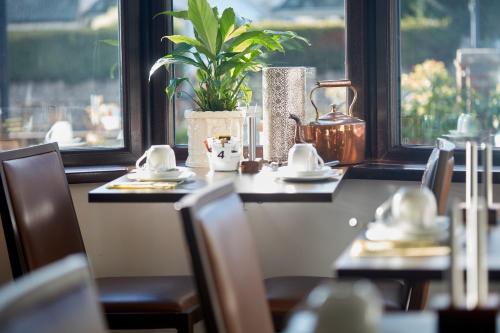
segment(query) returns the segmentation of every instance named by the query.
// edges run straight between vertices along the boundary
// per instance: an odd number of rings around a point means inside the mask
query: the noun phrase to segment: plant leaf
[[[198,50],[206,55],[211,58],[215,58],[215,55],[209,50],[199,41],[193,38],[187,36],[181,35],[173,35],[169,36],[165,36],[162,38],[166,38],[170,40],[176,44],[181,44],[183,43],[188,44],[193,46]]]
[[[153,20],[154,19],[159,16],[163,15],[167,15],[172,16],[176,18],[187,20],[188,20],[188,11],[184,10],[185,11],[164,11],[160,12],[153,16]]]
[[[171,100],[175,94],[175,92],[178,86],[184,82],[189,80],[187,79],[189,78],[183,77],[181,78],[175,78],[171,80],[167,88],[166,89],[166,93],[169,100]]]
[[[155,63],[151,68],[149,74],[149,80],[150,80],[152,75],[160,68],[164,66],[168,68],[171,64],[175,63],[175,60],[170,57],[163,57],[159,59],[155,62]]]
[[[243,33],[248,31],[250,27],[248,24],[244,24],[246,25],[243,25],[234,30],[227,36],[226,41],[228,41],[236,37],[237,37]]]
[[[175,63],[182,63],[196,67],[202,69],[206,70],[206,67],[204,63],[200,63],[193,59],[189,57],[181,55],[176,55],[172,54],[170,58],[174,59]]]
[[[223,13],[220,19],[219,25],[219,29],[221,36],[222,41],[225,42],[228,36],[234,29],[236,21],[236,16],[233,9],[231,8],[226,8]]]
[[[282,31],[268,30],[264,30],[264,33],[271,35],[277,36],[284,37],[287,39],[295,39],[303,42],[309,46],[311,46],[309,40],[299,35],[292,31]]]
[[[205,46],[213,54],[217,53],[216,52],[218,29],[218,20],[209,4],[206,0],[188,0],[188,18],[192,23],[195,30]]]
[[[192,45],[185,43],[178,43],[172,53],[173,54],[178,55],[182,55],[190,51],[193,47]]]
[[[119,45],[119,40],[115,39],[106,39],[104,40],[100,40],[100,42],[110,46],[113,46],[118,47]]]
[[[230,51],[240,52],[255,44],[259,44],[271,51],[279,51],[284,52],[284,49],[280,42],[275,39],[270,35],[267,34],[262,31],[249,31],[243,33],[237,37],[233,39],[231,43],[230,42],[228,46]]]

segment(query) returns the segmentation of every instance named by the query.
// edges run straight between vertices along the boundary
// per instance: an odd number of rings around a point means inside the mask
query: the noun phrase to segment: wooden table
[[[352,244],[343,253],[333,264],[333,269],[336,275],[341,278],[398,279],[413,281],[420,281],[443,280],[447,277],[449,266],[449,260],[448,256],[420,257],[353,257],[350,253]],[[493,227],[490,232],[488,246],[488,255],[489,275],[491,280],[500,280],[500,227]]]
[[[407,313],[399,312],[385,312],[378,327],[377,332],[382,333],[438,333],[438,320],[437,313],[433,312],[425,311],[423,312],[405,312]],[[303,320],[290,321],[289,323],[294,323],[285,330],[285,332],[307,332],[306,328],[311,326],[311,322],[305,319]],[[497,315],[497,332],[500,333],[500,317]]]
[[[411,312],[409,313],[404,313],[392,314],[386,313],[382,320],[379,331],[381,333],[439,333],[438,330],[437,313],[431,312]],[[500,333],[500,317],[497,315],[496,332]]]
[[[342,170],[342,175],[332,180],[313,182],[286,182],[276,178],[274,172],[270,171],[261,172],[255,175],[232,172],[212,172],[207,169],[191,169],[197,174],[193,181],[180,184],[175,190],[141,190],[109,189],[107,183],[89,192],[89,202],[102,202],[111,203],[132,202],[136,203],[149,202],[175,202],[185,195],[201,189],[209,185],[222,181],[232,181],[243,202],[331,202],[339,189],[347,168],[337,168]],[[111,182],[112,183],[130,181],[126,175]]]

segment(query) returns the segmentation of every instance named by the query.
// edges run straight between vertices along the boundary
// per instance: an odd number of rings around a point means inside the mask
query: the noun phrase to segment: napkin
[[[172,182],[120,182],[118,183],[111,184],[106,187],[109,189],[145,189],[166,190],[175,189],[178,183]]]
[[[434,256],[444,256],[449,254],[450,250],[449,246],[426,241],[406,241],[402,242],[394,241],[373,241],[362,239],[356,240],[351,248],[351,256],[357,257],[370,256],[387,256],[385,257],[394,256],[411,257]]]

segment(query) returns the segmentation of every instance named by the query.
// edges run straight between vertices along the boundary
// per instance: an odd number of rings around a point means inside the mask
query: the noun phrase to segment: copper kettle
[[[317,82],[315,87],[310,91],[310,100],[316,112],[316,120],[306,125],[302,125],[300,119],[294,115],[289,116],[296,121],[296,126],[295,143],[310,143],[314,144],[319,154],[326,162],[338,160],[341,165],[355,164],[363,161],[365,157],[365,146],[366,124],[363,120],[352,116],[352,108],[357,99],[357,92],[350,80],[328,80]],[[331,112],[320,117],[318,109],[313,99],[313,95],[316,90],[322,88],[338,88],[340,87],[348,87],[353,91],[354,95],[352,102],[349,106],[347,115],[337,111],[336,105],[332,105]]]

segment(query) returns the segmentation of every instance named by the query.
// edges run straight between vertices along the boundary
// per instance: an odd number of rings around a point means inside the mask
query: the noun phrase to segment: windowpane
[[[493,0],[401,0],[400,42],[401,76],[401,143],[407,145],[432,145],[437,137],[444,136],[460,144],[469,138],[475,137],[494,142],[496,146],[500,146],[500,32],[500,21],[498,17],[500,10],[500,1]]]
[[[220,12],[227,7],[232,7],[237,14],[251,20],[253,24],[261,28],[276,30],[291,30],[308,39],[312,45],[298,50],[289,50],[284,54],[274,54],[268,61],[269,66],[303,66],[308,67],[309,80],[312,84],[315,80],[336,79],[344,79],[345,72],[344,0],[256,0],[238,1],[210,0],[211,5],[218,7]],[[185,109],[193,109],[193,102],[185,95],[175,99],[175,138],[177,144],[187,144],[187,132],[183,114]],[[321,113],[328,113],[330,104],[340,104],[340,111],[344,111],[346,91],[342,89],[327,90],[323,89],[315,95],[321,108]],[[260,72],[252,74],[249,78],[249,85],[253,91],[253,99],[251,105],[261,109],[262,101],[262,77]],[[182,20],[174,19],[174,33],[179,34],[192,34],[192,27]],[[182,66],[176,66],[177,76],[188,76],[194,78],[195,74],[193,68]],[[187,8],[187,0],[176,1],[172,2],[175,10],[182,10]],[[313,110],[307,101],[306,112],[309,120],[313,120]]]
[[[60,147],[67,150],[119,148],[124,146],[121,100],[118,0],[7,0],[2,2],[0,10],[0,105],[1,109],[0,150],[10,149],[28,145],[57,141]]]

